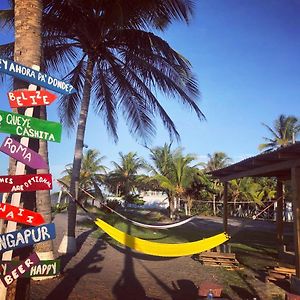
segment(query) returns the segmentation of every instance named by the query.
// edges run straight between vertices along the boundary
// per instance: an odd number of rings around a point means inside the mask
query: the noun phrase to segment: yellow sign
[[[229,239],[229,236],[225,233],[218,234],[214,236],[197,241],[184,243],[174,244],[161,243],[153,242],[141,239],[127,234],[117,229],[100,219],[96,219],[95,224],[115,240],[124,245],[142,253],[156,256],[171,257],[185,256],[199,253],[204,251],[209,250],[225,242]]]

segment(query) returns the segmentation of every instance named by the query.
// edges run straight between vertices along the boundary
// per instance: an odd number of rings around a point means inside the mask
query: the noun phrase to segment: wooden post
[[[276,217],[277,236],[278,248],[280,252],[282,250],[283,242],[283,203],[284,203],[283,199],[284,191],[284,187],[283,182],[278,179],[277,178],[276,195],[277,200]]]
[[[300,281],[300,168],[298,167],[294,167],[291,171],[291,179],[293,195],[293,206],[294,232],[295,254],[295,260],[296,276],[299,281]]]
[[[228,230],[228,205],[227,207],[228,201],[228,182],[224,182],[224,187],[223,204],[223,222],[224,230],[227,234]]]

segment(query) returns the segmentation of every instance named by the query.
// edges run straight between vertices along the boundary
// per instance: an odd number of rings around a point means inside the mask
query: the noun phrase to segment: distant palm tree
[[[300,130],[300,126],[298,118],[291,116],[286,116],[282,114],[274,121],[274,129],[264,123],[262,125],[268,129],[272,136],[271,138],[265,136],[264,139],[267,143],[259,144],[259,151],[269,152],[277,149],[283,147],[285,147],[295,142],[295,140]]]
[[[131,194],[134,194],[139,180],[139,176],[138,171],[142,169],[145,165],[143,159],[139,158],[135,152],[130,152],[125,155],[120,152],[119,154],[121,159],[120,163],[113,161],[114,168],[115,169],[108,174],[106,182],[112,191],[113,191],[118,195],[124,196],[125,202],[130,198],[131,200]]]
[[[168,196],[169,201],[170,213],[170,218],[174,218],[176,209],[179,204],[180,200],[187,202],[188,200],[187,194],[187,190],[191,185],[193,181],[194,176],[198,170],[198,164],[190,165],[197,158],[191,154],[183,155],[182,149],[178,148],[174,152],[170,152],[170,150],[166,145],[163,147],[153,149],[156,151],[152,151],[151,158],[156,166],[161,166],[158,168],[153,168],[154,172],[154,178],[158,181],[160,185],[166,192]],[[164,155],[153,155],[153,153],[166,154]],[[165,165],[160,164],[165,161]]]
[[[227,166],[231,163],[231,158],[228,157],[226,153],[222,152],[215,152],[212,154],[208,154],[208,157],[209,159],[206,165],[206,170],[209,171],[215,171],[215,170],[223,168]]]
[[[90,149],[85,152],[83,156],[79,182],[78,197],[77,199],[81,202],[85,201],[89,198],[82,190],[88,191],[90,193],[101,200],[104,199],[99,185],[104,184],[107,170],[107,167],[103,165],[103,161],[105,158],[105,156],[101,156],[99,151],[94,149]],[[63,172],[64,176],[60,180],[68,186],[70,185],[73,170],[72,168],[72,164],[68,164]],[[94,204],[94,200],[92,203]]]
[[[212,154],[208,154],[208,158],[209,158],[208,162],[206,164],[206,171],[209,172],[217,170],[223,168],[227,166],[231,163],[232,159],[228,157],[226,153],[222,152],[215,152]],[[213,212],[215,216],[216,214],[216,201],[221,200],[223,191],[223,187],[219,180],[215,179],[214,181],[213,179],[213,187],[214,193],[212,194],[213,208]]]

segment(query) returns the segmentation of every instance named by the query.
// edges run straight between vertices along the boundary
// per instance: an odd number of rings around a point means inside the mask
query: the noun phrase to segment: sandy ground
[[[108,299],[127,300],[159,299],[190,300],[197,299],[198,286],[201,282],[214,280],[220,283],[222,279],[218,278],[216,269],[205,267],[190,257],[185,257],[166,259],[139,254],[127,249],[111,246],[101,239],[90,237],[94,229],[78,227],[77,232],[78,253],[74,256],[60,256],[63,269],[61,276],[55,279],[36,282],[32,282],[31,299],[99,299],[104,300]],[[66,214],[58,214],[55,218],[57,237],[53,244],[57,250],[67,224]],[[222,231],[222,219],[205,217],[193,221],[193,225],[200,229],[204,226],[209,226]],[[248,297],[252,300],[256,292],[262,296],[256,299],[272,299],[268,293],[268,287],[264,282],[257,280],[253,286],[253,295]],[[247,223],[248,229],[275,230],[274,224],[257,221]],[[241,227],[241,221],[229,220],[230,230]],[[240,299],[238,289],[236,295],[230,299]],[[57,258],[61,255],[56,253]]]

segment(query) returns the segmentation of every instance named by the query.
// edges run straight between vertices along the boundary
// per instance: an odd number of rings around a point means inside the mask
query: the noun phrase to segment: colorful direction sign
[[[0,219],[4,219],[6,220],[33,226],[38,226],[45,223],[45,221],[42,215],[38,213],[25,209],[5,203],[0,203]]]
[[[24,273],[23,277],[35,277],[54,276],[59,274],[60,270],[60,260],[58,259],[56,260],[52,260],[40,261],[30,268],[30,270]],[[2,277],[9,273],[13,269],[17,266],[20,265],[20,261],[18,261],[12,260],[14,261],[0,261],[0,277]]]
[[[6,287],[12,283],[15,280],[20,277],[23,277],[25,273],[29,270],[36,264],[40,261],[38,256],[36,253],[32,253],[26,260],[13,269],[12,270],[12,271],[5,275],[1,280],[5,287]]]
[[[7,94],[9,99],[10,107],[13,108],[25,107],[34,106],[40,106],[49,105],[58,97],[54,94],[53,94],[46,90],[35,91],[25,90],[19,90],[15,91],[9,92]]]
[[[56,235],[54,223],[50,223],[36,227],[31,227],[24,229],[3,234],[0,234],[0,253],[11,250],[24,247],[49,240],[55,239]]]
[[[1,146],[0,147],[0,151],[21,162],[25,164],[34,169],[48,169],[48,165],[44,160],[41,155],[40,155],[31,149],[21,144],[13,139],[9,137],[7,137],[3,142]]]
[[[61,138],[62,127],[60,123],[43,120],[37,118],[29,117],[19,114],[4,111],[0,110],[0,132],[2,132],[16,135],[21,136],[46,140],[56,142],[60,142]]]
[[[41,190],[51,190],[52,188],[52,178],[51,174],[28,174],[26,175],[1,176],[0,177],[0,193],[11,192],[25,192]]]
[[[31,68],[30,68],[7,59],[0,59],[0,72],[2,72],[20,79],[33,84],[44,87],[51,90],[58,92],[62,94],[71,94],[76,92],[76,89],[70,84],[58,79],[46,74],[44,74]]]

